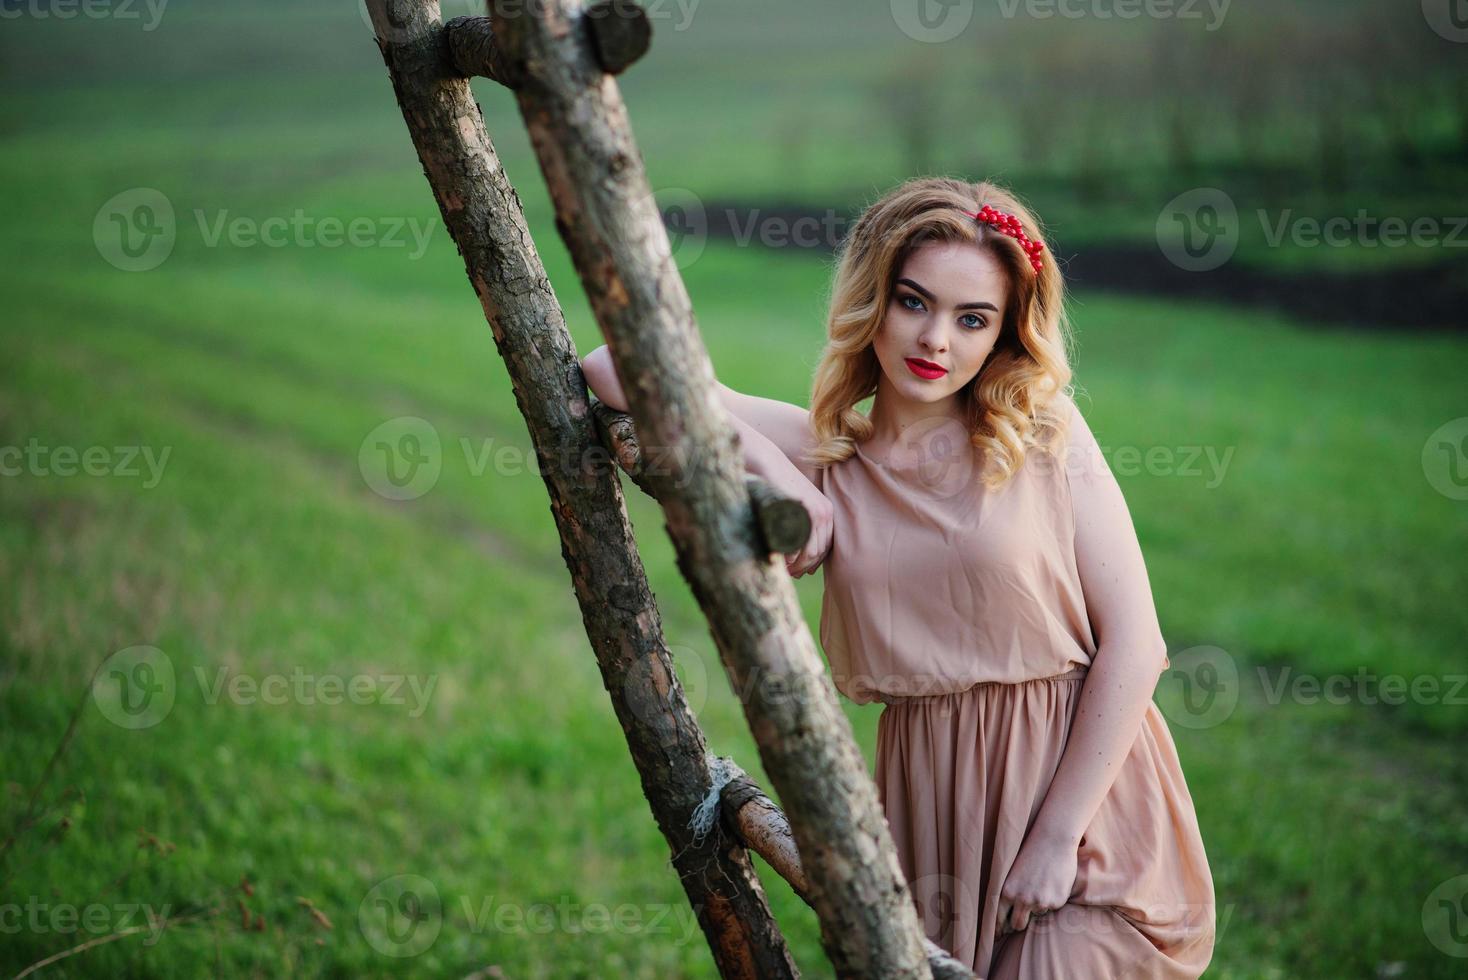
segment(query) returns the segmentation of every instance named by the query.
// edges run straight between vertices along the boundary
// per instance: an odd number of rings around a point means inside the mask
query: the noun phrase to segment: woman
[[[1215,926],[1213,885],[1197,820],[1169,731],[1150,695],[1168,662],[1140,549],[1122,494],[1071,394],[1062,278],[1034,217],[1013,195],[995,184],[922,177],[889,192],[865,211],[842,244],[811,410],[720,388],[742,438],[748,468],[807,504],[815,528],[804,550],[785,559],[793,576],[822,567],[825,586],[819,635],[839,691],[858,704],[881,699],[875,779],[903,869],[929,936],[982,977],[1198,977],[1211,959]],[[603,348],[583,361],[592,390],[615,408],[626,404]],[[854,407],[874,395],[870,416]]]

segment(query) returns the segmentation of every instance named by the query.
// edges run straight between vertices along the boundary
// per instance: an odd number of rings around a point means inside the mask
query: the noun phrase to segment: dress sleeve
[[[1073,401],[1069,400],[1070,421],[1062,463],[1075,530],[1074,549],[1088,613],[1096,629],[1098,645],[1108,637],[1124,637],[1128,647],[1146,645],[1160,651],[1160,670],[1166,670],[1170,665],[1160,628],[1143,555],[1125,499],[1092,431]]]

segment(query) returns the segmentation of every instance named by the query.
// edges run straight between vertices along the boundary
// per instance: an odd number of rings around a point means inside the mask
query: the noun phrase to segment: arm
[[[1072,404],[1069,445],[1062,461],[1070,484],[1075,528],[1075,552],[1087,613],[1097,633],[1097,649],[1077,703],[1066,745],[1044,800],[1001,889],[1000,932],[1025,929],[1034,912],[1059,908],[1067,902],[1077,874],[1079,843],[1137,739],[1160,672],[1166,661],[1166,647],[1157,620],[1143,558],[1124,498],[1084,419]]]
[[[719,382],[718,386],[723,403],[740,436],[747,470],[765,479],[788,493],[802,489],[795,478],[814,484],[814,471],[792,461],[798,459],[810,442],[806,411],[797,406],[775,400],[742,394]],[[612,408],[622,412],[628,411],[628,403],[607,346],[602,345],[580,360],[589,387],[598,398]]]
[[[814,470],[793,463],[810,441],[805,409],[784,402],[744,395],[719,382],[720,396],[739,435],[746,469],[806,506],[812,517],[812,532],[805,548],[787,561],[787,568],[796,578],[814,570],[821,562],[829,549],[834,521],[829,502],[816,487]],[[593,350],[580,361],[589,387],[598,398],[616,410],[626,412],[628,404],[608,348],[604,345]]]
[[[1077,845],[1133,746],[1166,659],[1166,645],[1159,626],[1143,557],[1123,495],[1082,415],[1075,409],[1071,417],[1070,452],[1066,460],[1072,492],[1077,564],[1088,613],[1097,633],[1097,649],[1078,703],[1067,745],[1032,832]]]

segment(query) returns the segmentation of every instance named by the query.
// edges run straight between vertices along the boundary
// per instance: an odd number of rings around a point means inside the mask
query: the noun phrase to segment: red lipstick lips
[[[925,379],[931,380],[943,377],[947,373],[947,369],[928,361],[918,358],[906,358],[905,362],[913,373]]]

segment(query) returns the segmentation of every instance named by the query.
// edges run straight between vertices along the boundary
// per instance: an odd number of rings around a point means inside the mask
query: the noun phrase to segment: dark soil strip
[[[1173,265],[1156,247],[1142,247],[1132,244],[1105,244],[1079,249],[1064,265],[1069,284],[1078,288],[1214,301],[1272,310],[1313,322],[1401,331],[1468,332],[1468,294],[1460,262],[1442,262],[1428,266],[1378,269],[1347,273],[1312,270],[1273,271],[1231,262],[1209,272],[1188,272]]]

